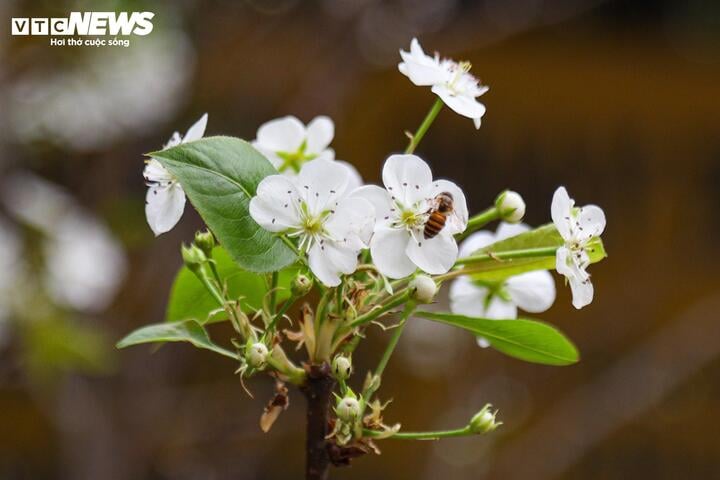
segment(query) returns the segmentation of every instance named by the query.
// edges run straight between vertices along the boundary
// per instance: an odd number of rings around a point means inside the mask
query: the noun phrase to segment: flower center
[[[411,229],[418,228],[424,224],[426,220],[426,215],[410,209],[402,209],[396,225],[399,226],[404,227],[409,230]]]
[[[464,74],[468,73],[471,68],[471,63],[467,61],[461,61],[463,62],[454,63],[450,69],[454,72],[453,76],[448,84],[448,88],[452,90],[454,94],[461,93],[461,90],[463,90],[462,85],[458,85],[458,83]]]
[[[290,169],[296,173],[300,172],[301,168],[304,163],[317,157],[316,154],[306,152],[307,146],[307,141],[305,140],[295,152],[287,152],[279,151],[275,153],[284,161],[278,168],[278,171],[282,172]]]

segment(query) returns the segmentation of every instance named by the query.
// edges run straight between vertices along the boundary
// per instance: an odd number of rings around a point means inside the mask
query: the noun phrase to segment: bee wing
[[[466,224],[460,216],[455,209],[447,217],[445,227],[449,232],[453,234],[461,232],[466,228]]]

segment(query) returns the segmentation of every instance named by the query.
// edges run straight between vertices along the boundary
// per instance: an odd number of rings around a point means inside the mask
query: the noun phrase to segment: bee
[[[434,238],[445,226],[447,219],[454,211],[454,200],[452,195],[448,192],[440,192],[432,201],[432,206],[427,212],[429,215],[424,226],[424,238],[429,239]]]

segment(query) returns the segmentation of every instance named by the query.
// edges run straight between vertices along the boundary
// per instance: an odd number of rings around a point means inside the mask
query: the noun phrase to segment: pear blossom
[[[289,176],[296,176],[306,162],[316,159],[335,160],[335,151],[329,147],[334,137],[334,123],[328,116],[316,116],[307,126],[294,116],[286,116],[269,121],[260,126],[252,145],[264,155],[276,168],[279,172]],[[340,160],[336,161],[347,169],[349,174],[349,191],[362,185],[362,178],[355,168],[350,164]]]
[[[467,225],[468,215],[465,197],[462,191],[455,183],[445,180],[433,180],[430,166],[416,155],[396,154],[386,160],[382,174],[385,189],[374,185],[367,185],[356,190],[356,194],[370,201],[375,206],[376,224],[370,246],[372,257],[379,271],[390,278],[404,278],[419,268],[429,274],[441,274],[447,272],[454,264],[458,255],[458,247],[453,235],[464,231]],[[453,199],[453,210],[446,218],[445,226],[433,238],[426,238],[424,231],[425,225],[435,205],[435,199],[442,193],[448,193]]]
[[[143,174],[148,187],[145,210],[148,223],[155,235],[157,236],[170,230],[176,225],[183,213],[186,201],[184,190],[175,177],[156,159],[150,159],[146,164]],[[195,123],[190,127],[183,137],[176,131],[162,149],[167,149],[175,146],[202,138],[205,132],[207,121],[207,112]]]
[[[469,73],[471,66],[469,62],[459,62],[449,59],[441,59],[437,52],[434,57],[426,55],[417,39],[413,37],[409,53],[400,49],[400,54],[403,61],[398,65],[399,71],[408,77],[416,86],[430,86],[432,91],[450,108],[457,113],[473,120],[476,129],[480,128],[481,120],[486,110],[485,106],[476,99],[490,89],[480,84],[477,78]]]
[[[591,251],[588,246],[591,241],[602,234],[606,224],[605,214],[599,206],[589,205],[582,207],[574,207],[574,200],[570,198],[564,187],[559,187],[554,194],[551,206],[551,214],[554,224],[564,241],[564,245],[556,251],[556,268],[559,273],[565,276],[571,287],[574,308],[580,309],[592,302],[594,291],[589,275],[586,270],[590,263],[589,251]]]
[[[299,248],[307,253],[309,266],[314,275],[326,286],[337,286],[341,283],[340,274],[352,274],[357,267],[359,253],[367,244],[372,233],[374,214],[372,203],[349,192],[350,176],[346,167],[326,158],[306,162],[297,176],[273,175],[264,178],[257,187],[257,194],[250,201],[250,214],[259,225],[268,231],[285,233],[289,238],[299,238]]]
[[[478,284],[467,276],[463,276],[454,281],[449,291],[451,311],[458,314],[491,319],[517,319],[518,308],[533,313],[540,313],[551,307],[556,297],[555,285],[551,274],[543,269],[516,275],[498,283]],[[460,246],[460,257],[470,256],[478,250],[494,243],[530,230],[526,224],[513,224],[502,222],[495,233],[488,231],[478,231],[467,238]],[[484,348],[490,345],[484,338],[478,337],[478,344]]]

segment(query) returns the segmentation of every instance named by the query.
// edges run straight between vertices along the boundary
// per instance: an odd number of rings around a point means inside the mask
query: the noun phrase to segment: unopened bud
[[[437,285],[433,279],[425,275],[417,275],[409,284],[410,294],[412,299],[421,303],[431,303],[433,300],[437,291]]]
[[[182,244],[181,251],[182,257],[185,265],[191,270],[197,270],[201,265],[207,261],[207,258],[205,254],[201,249],[194,245],[187,246]]]
[[[488,433],[494,431],[503,422],[496,422],[495,418],[498,412],[497,410],[491,412],[492,406],[491,404],[486,404],[477,414],[472,417],[469,426],[471,431],[476,434]]]
[[[343,421],[348,422],[355,420],[360,414],[360,407],[359,403],[357,399],[351,396],[346,396],[345,398],[341,399],[337,405],[336,409],[336,413],[339,419]]]
[[[510,223],[519,223],[523,218],[525,213],[526,207],[524,200],[517,192],[506,190],[499,195],[495,201],[495,205],[499,212],[502,219]]]
[[[250,366],[254,368],[259,369],[265,366],[269,352],[265,344],[258,342],[248,346],[246,353],[246,360]]]
[[[339,355],[334,358],[332,365],[332,370],[335,377],[339,380],[347,380],[352,373],[352,364],[350,359],[345,356]]]
[[[215,241],[214,237],[212,233],[208,231],[203,232],[199,231],[195,233],[194,244],[202,250],[205,255],[209,257],[210,256],[215,245]]]
[[[297,274],[293,280],[291,284],[291,291],[293,296],[297,297],[301,297],[307,295],[313,287],[313,280],[307,276],[303,274]]]

